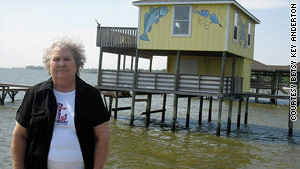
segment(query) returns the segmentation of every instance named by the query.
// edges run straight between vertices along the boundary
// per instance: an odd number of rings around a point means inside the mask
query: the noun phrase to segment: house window
[[[177,36],[188,36],[190,35],[191,13],[191,7],[189,6],[174,6],[173,11],[173,20],[172,35]]]
[[[251,43],[251,24],[249,21],[248,28],[248,47],[250,47]]]
[[[234,19],[234,26],[233,39],[236,43],[237,42],[237,38],[238,24],[238,14],[235,10]]]

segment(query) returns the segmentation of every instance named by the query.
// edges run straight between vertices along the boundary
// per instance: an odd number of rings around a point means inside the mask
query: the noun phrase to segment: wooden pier
[[[281,92],[283,87],[289,87],[290,85],[289,80],[290,82],[290,66],[266,65],[254,60],[253,61],[251,73],[251,89],[254,89],[256,94],[255,101],[257,104],[259,98],[265,98],[261,93],[262,90],[268,91],[268,94],[272,96],[268,99],[270,99],[270,103],[276,105],[278,99],[275,97],[271,97],[278,95],[280,90]],[[300,79],[300,61],[297,65],[297,79],[298,79]],[[298,80],[296,84],[294,85],[297,85],[297,94],[299,97],[300,87],[299,80]],[[300,105],[300,101],[298,99],[298,105]],[[263,97],[258,97],[261,96]]]
[[[187,128],[189,128],[190,117],[191,103],[191,98],[199,98],[198,124],[201,126],[204,119],[202,118],[203,114],[203,101],[206,97],[208,100],[207,122],[210,123],[212,120],[212,105],[213,97],[215,101],[219,101],[218,118],[218,127],[222,127],[220,122],[222,118],[222,111],[220,114],[220,108],[223,101],[229,101],[229,105],[227,121],[227,134],[231,133],[231,124],[234,120],[232,119],[233,103],[234,101],[238,101],[238,105],[236,108],[238,111],[236,119],[236,127],[239,129],[242,123],[242,120],[244,121],[243,125],[247,125],[248,123],[249,109],[248,111],[249,103],[249,98],[256,98],[254,97],[273,99],[280,99],[289,100],[289,96],[283,96],[264,94],[258,94],[248,92],[250,93],[241,93],[234,96],[219,97],[216,95],[213,96],[205,94],[204,95],[200,94],[196,96],[195,94],[187,95],[176,95],[170,94],[175,97],[173,103],[173,109],[177,110],[179,105],[178,100],[179,98],[183,99],[187,99],[186,119],[185,126]],[[136,92],[136,96],[138,95],[147,97],[144,99],[137,99],[133,100],[133,95],[128,95],[126,96],[122,95],[116,96],[116,93],[122,92],[117,90],[109,92],[112,94],[102,93],[105,98],[109,98],[109,103],[106,105],[109,107],[109,111],[114,118],[117,119],[118,111],[129,110],[133,110],[131,106],[129,105],[125,107],[118,107],[119,99],[130,98],[132,99],[132,103],[141,102],[146,102],[146,111],[141,113],[140,115],[146,115],[146,121],[145,125],[149,127],[151,114],[156,113],[161,113],[161,122],[164,122],[165,118],[166,106],[167,93],[153,93],[145,92],[147,93],[140,92]],[[158,110],[151,110],[152,95],[162,95],[163,101],[161,106],[162,108]],[[293,122],[289,120],[288,122],[288,134],[291,136],[293,133]],[[131,113],[130,124],[134,126],[134,113]],[[242,119],[242,102],[245,102],[244,115],[244,119]],[[174,128],[175,124],[172,124],[172,130],[177,130]],[[287,109],[288,116],[290,116],[289,110]],[[113,99],[115,104],[113,109]],[[217,131],[217,135],[220,134],[218,130]],[[297,98],[300,99],[300,97]]]
[[[4,83],[0,83],[0,89],[1,93],[0,98],[0,105],[4,105],[4,102],[7,95],[10,97],[12,102],[16,99],[15,98],[16,94],[20,92],[21,91],[27,91],[31,85],[18,84]]]

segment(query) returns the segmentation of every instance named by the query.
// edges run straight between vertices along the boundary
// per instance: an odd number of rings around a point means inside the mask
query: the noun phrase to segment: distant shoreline
[[[44,70],[46,69],[42,66],[37,66],[29,65],[31,66],[19,67],[14,67],[11,69],[22,69],[37,70]],[[98,73],[98,69],[94,68],[89,68],[87,69],[82,69],[81,72],[84,73],[91,73],[96,74]]]
[[[46,69],[42,66],[37,66],[29,65],[31,66],[19,67],[7,68],[8,69],[22,69],[37,70],[44,70]],[[86,73],[97,74],[98,73],[98,69],[96,68],[88,68],[86,69],[82,69],[81,71],[82,73]],[[152,70],[152,72],[157,73],[166,73],[166,69],[163,69],[159,70]],[[144,72],[150,71],[148,70],[142,69],[139,69],[139,71]],[[126,71],[130,71],[130,69],[126,68]],[[115,70],[113,69],[107,69],[110,70]],[[3,68],[3,69],[7,69],[5,68]]]

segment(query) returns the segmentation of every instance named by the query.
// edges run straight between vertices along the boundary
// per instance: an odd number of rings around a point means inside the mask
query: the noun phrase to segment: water
[[[185,128],[185,119],[187,104],[187,99],[183,98],[179,100],[180,105],[178,111],[177,132],[171,132],[172,106],[173,97],[168,94],[167,101],[167,106],[166,119],[164,123],[160,122],[160,113],[151,115],[150,127],[145,127],[145,117],[139,114],[145,111],[146,104],[141,102],[136,104],[136,108],[134,126],[129,126],[130,110],[118,112],[118,120],[111,119],[110,123],[111,135],[110,150],[105,168],[144,169],[152,169],[161,168],[165,169],[176,168],[190,169],[193,168],[227,168],[231,169],[238,168],[248,169],[257,168],[276,168],[281,169],[292,168],[300,168],[300,122],[299,120],[294,123],[294,137],[287,137],[288,129],[287,125],[288,117],[288,109],[287,105],[273,105],[249,103],[249,110],[248,125],[241,124],[240,130],[236,128],[237,107],[238,103],[234,102],[232,121],[232,133],[226,135],[226,123],[228,108],[228,102],[224,102],[222,120],[221,136],[215,136],[218,102],[213,100],[213,114],[211,123],[207,123],[208,100],[204,100],[203,119],[202,127],[198,125],[198,119],[199,99],[192,99],[192,104],[190,126],[189,130]],[[10,148],[12,131],[15,124],[14,117],[18,107],[21,104],[23,93],[19,93],[14,104],[7,97],[5,106],[0,106],[0,169],[7,169],[11,168],[11,163]],[[0,69],[0,82],[30,84],[34,84],[49,78],[46,71],[17,69]],[[161,109],[162,103],[162,97],[159,95],[153,96],[152,106],[152,110],[156,110]],[[81,73],[81,77],[92,85],[96,84],[97,75]],[[119,106],[129,106],[132,99],[120,99]],[[244,112],[244,104],[241,112]],[[244,117],[242,113],[242,120]],[[138,96],[142,98],[146,97]]]

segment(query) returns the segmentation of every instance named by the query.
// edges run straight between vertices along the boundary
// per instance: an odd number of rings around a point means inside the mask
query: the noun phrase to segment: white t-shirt
[[[83,164],[83,159],[78,139],[75,128],[74,119],[75,97],[75,90],[71,92],[67,93],[57,92],[59,91],[54,90],[54,94],[56,98],[57,104],[57,111],[54,128],[48,156],[48,160],[52,161],[69,162],[82,162]]]

